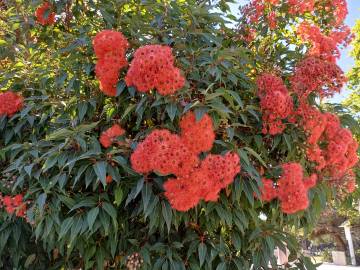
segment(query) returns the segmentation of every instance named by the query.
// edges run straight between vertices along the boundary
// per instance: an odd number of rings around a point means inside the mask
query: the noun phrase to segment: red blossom
[[[106,184],[110,184],[113,180],[112,176],[110,175],[109,174],[106,178]]]
[[[200,197],[196,193],[193,188],[192,183],[189,179],[185,178],[179,178],[175,179],[169,179],[164,183],[165,195],[173,208],[179,211],[187,211],[192,208],[196,206],[200,201]]]
[[[240,161],[238,155],[229,152],[225,156],[209,154],[206,158],[202,161],[200,170],[206,171],[209,179],[208,183],[205,185],[203,185],[201,196],[205,201],[216,201],[219,193],[221,189],[225,188],[233,182],[235,177],[240,171]]]
[[[304,21],[299,25],[298,29],[298,33],[304,42],[305,41],[310,42],[312,47],[309,52],[309,55],[319,57],[327,61],[335,63],[336,59],[340,57],[340,51],[338,47],[341,45],[346,46],[350,42],[352,35],[349,27],[343,26],[336,28],[330,35],[326,35],[322,33],[321,29],[317,26]]]
[[[38,7],[35,13],[36,18],[38,23],[42,25],[51,25],[55,23],[55,12],[52,12],[53,8],[51,4],[49,2],[45,2],[40,6]]]
[[[25,214],[27,209],[26,202],[24,202],[22,194],[18,194],[13,197],[9,196],[4,196],[2,199],[2,203],[5,208],[6,212],[11,215],[15,213],[16,216],[21,217],[25,217]]]
[[[269,73],[265,73],[258,77],[257,79],[258,95],[260,99],[260,105],[262,113],[263,127],[263,133],[266,134],[268,133],[272,135],[278,134],[282,132],[285,128],[285,126],[282,122],[282,120],[287,118],[291,113],[293,109],[293,101],[288,91],[281,78]]]
[[[169,180],[164,184],[165,194],[174,209],[181,211],[186,211],[195,206],[200,200],[209,201],[217,201],[221,190],[233,182],[235,177],[240,171],[239,157],[233,153],[228,153],[224,156],[210,154],[202,161],[200,166],[195,168],[188,176]]]
[[[263,178],[262,181],[263,186],[264,187],[260,188],[261,197],[260,197],[262,201],[269,202],[278,197],[278,192],[274,182],[270,179]]]
[[[181,139],[184,144],[188,147],[190,151],[197,154],[208,151],[211,149],[215,139],[215,135],[212,120],[210,116],[206,113],[198,122],[194,112],[189,112],[183,116],[180,122],[181,134]]]
[[[199,161],[197,155],[191,151],[182,141],[179,136],[163,129],[164,130],[155,130],[147,136],[145,140],[139,144],[131,156],[131,163],[134,170],[140,173],[147,173],[154,171],[164,175],[174,174],[177,176],[184,176],[189,175],[194,168],[198,165]]]
[[[100,143],[101,143],[103,147],[107,148],[111,146],[114,141],[115,141],[117,137],[122,136],[125,132],[126,131],[119,126],[120,125],[114,124],[113,126],[102,133],[100,137]]]
[[[272,12],[269,13],[267,17],[269,26],[270,29],[272,30],[276,29],[277,25],[276,13],[272,11]]]
[[[307,158],[316,164],[315,169],[320,172],[325,176],[329,178],[329,182],[338,182],[357,164],[358,160],[357,152],[358,144],[354,138],[350,130],[341,127],[340,119],[335,114],[327,113],[323,113],[314,107],[302,102],[296,113],[299,117],[298,121],[305,131],[307,136]]]
[[[277,182],[278,188],[278,197],[281,203],[281,208],[284,213],[291,214],[295,213],[299,211],[304,210],[309,206],[308,194],[308,190],[313,184],[309,185],[309,180],[305,179],[304,181],[303,170],[300,164],[296,163],[287,163],[282,165],[282,174],[280,178]]]
[[[170,46],[156,45],[147,45],[137,49],[125,79],[127,85],[136,87],[139,92],[148,92],[153,89],[156,88],[161,95],[169,95],[174,93],[184,86],[185,82],[185,79],[178,68],[174,66],[174,58]]]
[[[9,91],[5,91],[7,92],[0,94],[0,115],[5,115],[9,117],[10,117],[14,114],[19,111],[23,108],[23,98],[17,94],[13,92]]]
[[[315,0],[288,0],[289,8],[289,13],[292,14],[303,14],[307,12],[312,12],[314,9],[315,4]]]
[[[298,96],[302,101],[306,101],[309,94],[313,92],[318,94],[322,97],[328,97],[340,92],[346,81],[346,78],[342,70],[334,63],[322,60],[316,57],[307,57],[298,64],[295,69],[294,75],[290,78],[291,84],[293,90]]]
[[[96,75],[100,82],[100,90],[109,96],[116,96],[116,85],[118,81],[119,71],[128,64],[125,55],[127,48],[128,50],[129,45],[127,40],[122,33],[116,31],[110,30],[103,30],[96,35],[93,41],[93,45],[95,53],[98,57],[98,61],[96,65],[95,70]]]
[[[261,201],[269,202],[277,198],[280,202],[281,210],[285,213],[289,214],[293,214],[299,211],[305,210],[309,205],[308,194],[308,190],[316,185],[317,179],[317,175],[315,174],[311,175],[310,177],[304,178],[303,169],[301,165],[297,163],[286,163],[281,165],[282,169],[282,173],[280,177],[276,182],[276,185],[273,180],[264,178],[262,180],[263,186],[260,190],[261,194]]]

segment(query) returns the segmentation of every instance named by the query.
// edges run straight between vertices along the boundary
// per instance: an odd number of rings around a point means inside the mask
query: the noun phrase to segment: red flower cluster
[[[153,89],[156,88],[161,95],[167,95],[172,94],[184,86],[185,79],[181,74],[180,70],[174,66],[174,59],[170,46],[154,45],[147,45],[137,49],[134,55],[134,59],[132,60],[130,68],[127,73],[125,80],[128,86],[135,86],[139,92],[148,92]]]
[[[318,1],[318,9],[320,10],[324,10],[330,15],[332,19],[333,20],[328,23],[336,27],[337,26],[342,25],[348,13],[347,1],[345,0],[324,0],[322,1]]]
[[[292,14],[303,14],[307,12],[312,12],[314,9],[315,4],[315,0],[288,0],[289,8],[289,13]]]
[[[276,29],[277,24],[277,20],[276,13],[274,10],[273,6],[276,6],[281,1],[277,0],[252,0],[249,4],[245,5],[242,9],[242,12],[244,16],[248,20],[249,24],[254,24],[258,23],[260,18],[262,17],[267,20],[269,26],[272,30]],[[265,11],[268,7],[269,8],[270,12],[265,12]]]
[[[293,101],[288,91],[281,78],[271,74],[266,73],[257,78],[258,95],[260,99],[260,106],[262,111],[263,129],[263,133],[266,134],[268,133],[272,135],[279,134],[285,129],[285,125],[283,124],[282,120],[288,117],[291,113],[293,109]]]
[[[138,172],[144,174],[153,171],[157,172],[163,175],[174,174],[178,176],[189,175],[193,168],[198,165],[199,161],[197,155],[189,150],[178,135],[174,134],[167,130],[161,129],[163,130],[156,130],[149,134],[143,142],[139,144],[134,152],[131,156],[131,161],[133,169]]]
[[[228,153],[224,156],[210,154],[202,161],[200,166],[194,169],[190,175],[183,177],[179,177],[175,179],[170,179],[164,184],[165,194],[173,208],[179,211],[186,211],[197,205],[201,199],[208,201],[217,201],[221,189],[225,188],[233,182],[235,176],[240,172],[239,157],[233,153]]]
[[[323,133],[326,127],[327,121],[326,116],[317,109],[314,107],[304,102],[303,104],[302,102],[298,110],[294,113],[300,116],[300,124],[303,128],[305,131],[307,135],[307,142],[312,145],[317,143],[319,139]]]
[[[106,176],[106,184],[110,184],[113,180],[112,176],[111,175],[107,175],[109,176]]]
[[[270,201],[276,198],[280,200],[281,204],[281,208],[284,213],[291,214],[295,213],[299,211],[304,210],[308,207],[309,203],[308,196],[308,190],[316,185],[317,180],[317,176],[314,174],[307,178],[304,178],[303,174],[303,170],[300,164],[296,163],[287,163],[282,165],[282,174],[280,178],[276,184],[270,179],[263,179],[263,186],[261,189],[261,199],[264,201]]]
[[[10,117],[11,116],[22,109],[23,105],[23,98],[15,93],[10,91],[7,91],[7,92],[0,94],[0,115],[6,115]]]
[[[103,132],[102,133],[100,137],[100,143],[101,143],[103,147],[107,148],[111,146],[114,141],[115,141],[117,137],[122,136],[125,132],[126,131],[119,126],[120,125],[115,124],[110,128]]]
[[[330,4],[334,8],[334,12],[335,26],[341,25],[344,21],[348,13],[347,1],[345,0],[333,0],[329,1],[329,6]]]
[[[274,181],[270,179],[264,178],[262,178],[262,188],[260,188],[261,198],[262,201],[269,202],[278,197],[278,191]]]
[[[329,113],[327,113],[327,125],[322,140],[327,142],[327,146],[322,150],[325,158],[326,164],[325,170],[326,169],[334,181],[344,176],[349,170],[355,166],[358,161],[357,151],[358,147],[358,143],[353,137],[351,132],[347,129],[341,127],[337,116]]]
[[[336,62],[336,58],[340,58],[340,51],[338,47],[340,45],[346,46],[351,40],[351,32],[349,27],[345,26],[340,27],[336,29],[328,36],[323,34],[318,26],[314,25],[311,25],[307,22],[302,22],[298,28],[298,33],[302,40],[307,41],[311,43],[312,47],[309,53],[312,56],[320,57],[325,60],[332,62]]]
[[[196,121],[196,117],[193,112],[189,112],[183,117],[180,122],[181,134],[181,138],[184,144],[188,147],[190,151],[196,154],[200,154],[202,152],[206,152],[211,150],[213,144],[215,139],[215,135],[212,120],[209,115],[205,114],[200,121]]]
[[[346,78],[342,70],[334,63],[322,60],[316,57],[308,57],[303,60],[296,66],[294,75],[290,79],[293,91],[297,94],[300,100],[305,101],[308,96],[311,92],[316,92],[322,97],[328,97],[340,92],[346,81]]]
[[[55,23],[55,12],[52,12],[53,7],[52,6],[49,2],[45,2],[40,6],[38,7],[35,13],[36,18],[38,23],[42,25],[51,25]]]
[[[248,21],[250,23],[258,23],[259,19],[263,16],[265,8],[265,4],[263,0],[252,0],[251,2],[241,8],[241,11],[244,16]]]
[[[273,11],[269,13],[267,17],[269,28],[272,30],[276,29],[277,25],[277,22],[276,13]]]
[[[324,173],[331,178],[332,181],[336,181],[346,175],[353,166],[358,162],[357,151],[358,145],[349,130],[341,127],[340,120],[336,115],[329,113],[322,113],[314,107],[313,107],[303,102],[296,113],[300,116],[299,122],[306,132],[308,145],[307,154],[308,159],[316,163],[317,164],[316,169]]]
[[[239,158],[237,155],[229,153],[224,156],[210,154],[201,162],[198,156],[201,152],[209,151],[212,147],[215,137],[212,120],[207,114],[198,122],[193,112],[188,112],[180,121],[181,132],[180,135],[174,134],[167,130],[156,130],[149,134],[144,141],[139,144],[134,152],[131,156],[131,163],[134,170],[144,174],[154,171],[164,175],[174,174],[177,178],[168,180],[164,185],[165,191],[165,195],[169,200],[173,208],[182,211],[186,211],[195,206],[202,198],[206,201],[216,201],[219,193],[221,189],[232,183],[236,174],[240,171]]]
[[[6,196],[2,197],[2,203],[5,208],[6,212],[11,215],[15,213],[17,217],[25,217],[25,214],[27,209],[26,202],[23,201],[23,195],[19,194],[13,197],[9,196]]]
[[[98,61],[95,68],[95,72],[97,77],[100,81],[100,89],[107,95],[112,96],[116,96],[116,85],[118,81],[119,70],[127,65],[127,61],[125,55],[127,48],[128,50],[129,45],[127,40],[122,33],[116,31],[108,30],[103,30],[96,35],[93,41],[93,45],[95,53],[98,57]]]

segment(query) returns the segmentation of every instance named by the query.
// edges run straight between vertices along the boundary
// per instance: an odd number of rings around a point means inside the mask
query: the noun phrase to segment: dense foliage
[[[346,46],[351,38],[350,30],[343,23],[347,10],[345,0],[253,0],[241,9],[239,18],[229,5],[232,1],[81,1],[61,0],[48,2],[21,0],[5,0],[0,3],[0,173],[1,187],[0,261],[2,269],[218,269],[276,269],[275,247],[290,249],[291,269],[315,269],[310,260],[302,255],[295,237],[298,231],[310,231],[328,200],[339,194],[343,197],[357,188],[353,169],[358,161],[358,145],[350,130],[358,129],[357,123],[347,114],[336,115],[327,111],[322,99],[340,91],[347,79],[336,64],[340,46]]]

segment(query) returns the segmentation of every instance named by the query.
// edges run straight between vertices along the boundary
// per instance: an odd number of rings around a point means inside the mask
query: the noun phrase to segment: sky
[[[351,27],[355,26],[356,20],[360,20],[360,0],[348,0],[348,7],[349,13],[345,21],[345,23]],[[338,65],[345,71],[343,72],[348,72],[354,65],[354,61],[349,55],[349,54],[351,50],[351,46],[349,46],[341,51],[341,57],[338,62]],[[331,102],[338,103],[345,99],[350,93],[350,91],[345,88],[341,93],[336,95],[331,99],[329,101]]]
[[[348,4],[348,8],[349,14],[344,22],[352,28],[356,24],[356,20],[360,20],[360,0],[347,0]],[[338,61],[338,65],[343,69],[345,73],[351,69],[354,64],[354,60],[349,56],[351,49],[350,45],[348,48],[341,50],[341,57]],[[351,92],[345,88],[341,93],[334,96],[333,98],[329,99],[329,101],[334,103],[338,103],[345,99]],[[231,4],[231,8],[236,16],[240,14],[238,9],[239,5],[243,5],[249,1],[244,0],[240,0],[235,4]]]

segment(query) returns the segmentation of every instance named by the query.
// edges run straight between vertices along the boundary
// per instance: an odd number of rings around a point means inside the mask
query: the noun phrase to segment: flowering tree
[[[309,231],[329,199],[336,193],[347,193],[355,190],[356,186],[353,170],[358,161],[357,152],[358,145],[349,129],[355,128],[354,121],[341,122],[337,115],[326,111],[321,100],[340,91],[346,81],[344,74],[336,64],[340,46],[345,46],[351,39],[350,29],[343,24],[347,11],[345,0],[254,0],[242,8],[240,18],[234,16],[227,1],[76,1],[62,0],[50,2],[9,0],[1,2],[0,79],[0,111],[1,203],[0,252],[2,268],[58,269],[62,267],[73,269],[250,269],[251,265],[258,269],[276,268],[274,247],[289,248],[293,269],[315,269],[310,259],[302,256],[295,237],[298,230]]]

